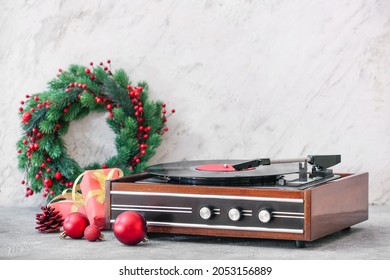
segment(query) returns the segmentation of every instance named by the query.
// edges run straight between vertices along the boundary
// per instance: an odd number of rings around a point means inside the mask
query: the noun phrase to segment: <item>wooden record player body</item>
[[[106,181],[106,228],[110,229],[115,218],[111,206],[114,192],[133,192],[152,193],[200,195],[212,195],[252,197],[258,197],[282,200],[302,200],[304,216],[303,223],[303,229],[300,233],[250,230],[242,230],[213,228],[169,226],[148,225],[148,232],[230,237],[259,238],[304,241],[312,241],[333,233],[343,230],[368,219],[368,173],[358,174],[339,174],[341,178],[301,190],[292,188],[284,189],[275,188],[245,187],[203,186],[195,186],[171,184],[136,183],[152,175],[142,174]],[[120,198],[126,200],[125,196]]]

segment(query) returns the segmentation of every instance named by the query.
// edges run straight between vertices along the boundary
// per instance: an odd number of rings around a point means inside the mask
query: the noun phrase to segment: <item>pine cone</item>
[[[64,219],[63,218],[59,211],[57,211],[53,208],[49,206],[46,207],[42,206],[41,209],[44,212],[36,214],[36,222],[38,226],[34,227],[39,231],[49,233],[55,232],[59,232],[61,227],[62,227]]]

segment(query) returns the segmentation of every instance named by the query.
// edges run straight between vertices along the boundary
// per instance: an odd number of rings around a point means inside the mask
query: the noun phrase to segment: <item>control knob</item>
[[[228,215],[229,219],[233,221],[237,221],[240,220],[241,216],[241,210],[236,208],[231,208],[228,213]]]
[[[211,218],[213,213],[211,208],[206,206],[205,206],[201,208],[200,207],[199,213],[200,217],[205,220],[207,220]]]
[[[258,216],[259,220],[263,223],[267,223],[271,220],[272,216],[271,210],[267,209],[261,209],[258,214]]]

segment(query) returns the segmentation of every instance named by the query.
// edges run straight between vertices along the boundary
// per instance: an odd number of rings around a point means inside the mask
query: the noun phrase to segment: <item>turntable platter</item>
[[[193,161],[184,161],[158,164],[150,166],[145,170],[147,173],[159,176],[172,183],[199,185],[207,184],[208,185],[229,185],[233,186],[242,185],[258,185],[274,183],[283,175],[288,174],[297,173],[297,163],[292,163],[280,165],[274,165],[260,166],[256,168],[245,169],[238,171],[231,166],[246,161],[244,160],[195,160]]]

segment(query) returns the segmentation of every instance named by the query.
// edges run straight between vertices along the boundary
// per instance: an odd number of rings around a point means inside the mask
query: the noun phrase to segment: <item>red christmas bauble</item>
[[[28,123],[32,116],[30,112],[24,112],[22,115],[22,122],[24,123]]]
[[[135,245],[142,241],[146,241],[147,225],[146,220],[142,215],[137,212],[133,211],[125,211],[120,214],[116,219],[113,225],[113,229],[115,237],[122,243],[128,245]]]
[[[77,212],[72,212],[65,218],[63,224],[64,231],[65,232],[61,233],[61,237],[64,238],[68,236],[74,239],[79,239],[83,237],[84,235],[84,231],[89,224],[89,220],[88,219],[84,214]]]
[[[91,241],[103,240],[104,238],[104,236],[102,235],[100,230],[99,227],[93,224],[86,227],[84,231],[84,236],[86,240]]]

